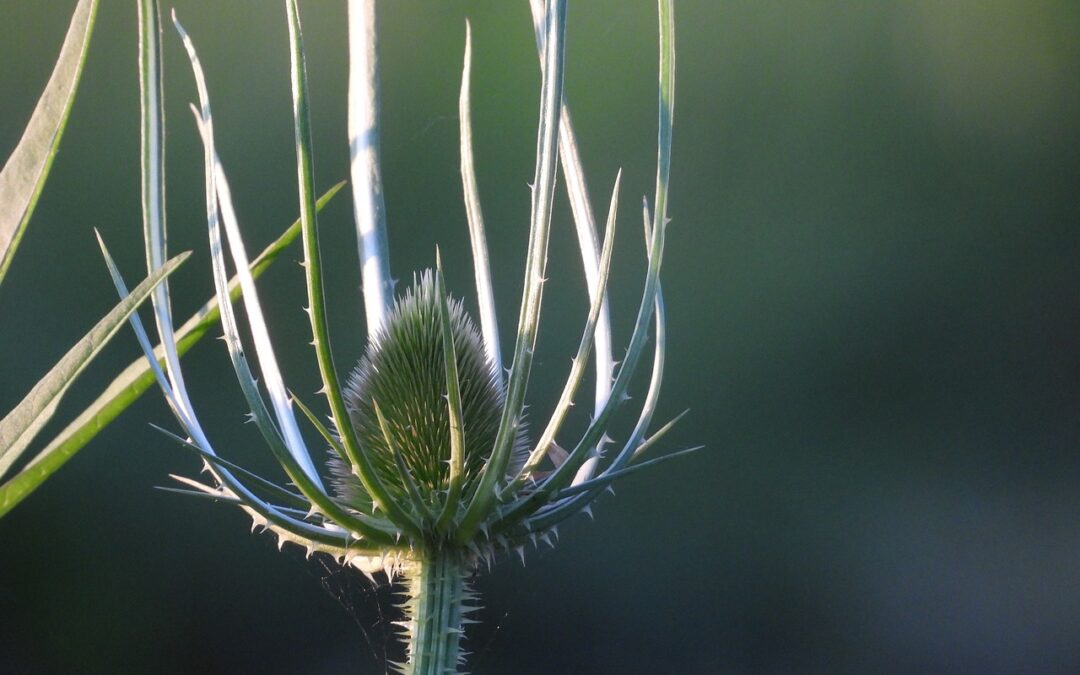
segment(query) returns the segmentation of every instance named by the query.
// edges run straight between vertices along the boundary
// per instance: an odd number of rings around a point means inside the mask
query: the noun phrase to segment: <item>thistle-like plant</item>
[[[293,106],[305,274],[314,351],[329,409],[330,425],[288,391],[280,373],[232,203],[225,171],[215,148],[215,132],[205,79],[192,40],[172,16],[191,61],[201,103],[193,109],[204,147],[208,236],[226,346],[253,420],[290,482],[280,485],[221,458],[200,423],[186,389],[175,344],[167,285],[153,296],[154,316],[165,349],[162,367],[152,355],[148,337],[137,316],[131,321],[169,404],[185,433],[172,438],[202,456],[212,484],[178,477],[190,493],[237,505],[280,541],[327,554],[370,575],[380,572],[405,582],[406,673],[456,673],[463,660],[462,629],[473,606],[468,580],[479,565],[550,538],[562,521],[585,510],[618,477],[680,453],[640,462],[644,453],[675,421],[647,436],[659,394],[665,351],[664,307],[659,278],[665,243],[674,71],[672,0],[659,0],[660,47],[658,172],[652,215],[646,201],[644,223],[648,261],[640,305],[624,358],[615,370],[606,295],[612,256],[620,182],[616,177],[600,245],[563,90],[566,0],[531,0],[543,77],[524,289],[509,368],[504,370],[471,144],[469,89],[471,39],[468,30],[460,101],[461,168],[480,312],[478,327],[447,290],[438,253],[434,270],[417,273],[401,297],[393,298],[378,159],[378,68],[374,0],[349,0],[350,45],[349,124],[353,197],[369,340],[365,354],[347,379],[341,380],[329,340],[315,204],[304,49],[296,0],[285,0],[290,39]],[[525,398],[537,340],[556,178],[560,160],[574,215],[591,300],[577,351],[551,419],[524,424]],[[159,9],[156,0],[140,0],[145,237],[150,271],[165,261]],[[605,430],[624,401],[651,332],[654,339],[652,376],[634,428],[614,452]],[[564,449],[555,440],[583,381],[589,357],[596,359],[595,411],[584,432]],[[240,337],[238,316],[228,301],[227,256],[236,268],[262,386],[257,381]],[[294,404],[329,449],[325,470],[306,444]],[[125,293],[123,281],[109,260],[119,292]]]

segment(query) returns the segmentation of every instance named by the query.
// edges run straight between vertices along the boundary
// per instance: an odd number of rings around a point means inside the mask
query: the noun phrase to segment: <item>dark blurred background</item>
[[[476,673],[1080,673],[1080,5],[1064,0],[911,0],[895,2],[677,0],[678,80],[669,241],[665,264],[670,351],[659,421],[691,408],[664,448],[705,443],[705,451],[626,480],[587,517],[562,527],[559,547],[503,562],[477,580],[485,606],[467,641]],[[238,510],[154,491],[172,472],[195,476],[199,463],[147,426],[176,426],[154,389],[0,524],[0,671],[12,673],[383,672],[393,597],[355,575],[253,535]],[[393,268],[404,282],[443,251],[451,291],[475,305],[457,163],[457,95],[466,15],[473,22],[476,151],[505,339],[511,340],[525,249],[539,79],[526,1],[382,2],[384,136],[382,143]],[[91,228],[99,227],[130,280],[142,277],[135,2],[103,1],[84,79],[51,179],[0,297],[0,410],[9,410],[58,357],[115,301]],[[617,168],[625,169],[613,308],[618,355],[627,340],[645,265],[637,214],[655,174],[656,9],[652,1],[592,0],[570,8],[567,87],[597,208],[602,213]],[[281,2],[176,0],[176,10],[195,40],[207,70],[220,149],[231,178],[249,250],[261,250],[296,214],[286,29]],[[166,31],[170,246],[197,252],[172,283],[176,312],[185,317],[212,292],[203,216],[201,151],[186,104],[196,96],[178,39]],[[0,155],[13,148],[53,65],[74,1],[2,0],[0,15]],[[304,2],[319,186],[347,178],[345,2]],[[559,193],[539,364],[529,395],[536,420],[551,410],[587,307],[565,194]],[[233,459],[273,472],[256,431],[242,423],[242,406],[220,342],[208,339],[184,360],[196,405],[216,444]],[[341,194],[321,218],[337,358],[342,368],[359,357],[365,343],[349,196]],[[288,383],[315,401],[316,380],[296,248],[260,283]],[[80,380],[57,417],[71,418],[138,350],[126,332]]]

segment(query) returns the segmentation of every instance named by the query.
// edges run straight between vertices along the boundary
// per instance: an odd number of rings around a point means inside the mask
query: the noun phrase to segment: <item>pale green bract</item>
[[[100,395],[28,461],[23,461],[37,435],[52,417],[69,387],[143,301],[164,289],[164,281],[188,256],[183,254],[170,260],[156,259],[153,272],[78,341],[31,390],[18,405],[0,420],[0,518],[9,512],[54,473],[155,382],[150,363],[139,357],[103,388]],[[74,11],[61,51],[51,76],[20,141],[0,172],[0,283],[4,280],[45,184],[67,122],[86,58],[98,7],[98,0],[80,0]],[[196,343],[218,319],[218,297],[210,299],[174,333],[169,330],[173,352],[180,356]],[[257,277],[301,231],[298,221],[260,255],[251,268]],[[319,209],[344,186],[338,183],[319,200]],[[240,291],[235,278],[230,284],[230,296],[234,301]],[[165,357],[166,349],[157,347],[155,360]]]
[[[280,541],[329,555],[366,573],[405,578],[405,674],[457,673],[464,660],[461,639],[473,599],[468,580],[482,563],[492,564],[498,553],[547,542],[564,519],[584,511],[617,478],[694,449],[639,461],[679,418],[649,434],[663,376],[667,332],[660,277],[666,238],[674,85],[673,1],[659,0],[658,166],[652,214],[646,199],[644,217],[647,266],[640,303],[622,362],[615,368],[607,295],[622,173],[615,179],[603,235],[599,236],[563,89],[567,0],[530,0],[542,73],[536,161],[522,298],[512,351],[501,350],[472,142],[469,81],[473,35],[468,27],[460,103],[461,173],[480,314],[479,331],[449,297],[438,253],[433,274],[426,273],[400,298],[393,297],[379,159],[376,0],[349,0],[349,139],[355,223],[369,344],[364,359],[346,386],[340,378],[329,335],[316,209],[305,52],[297,0],[284,0],[288,25],[300,218],[312,343],[328,409],[317,412],[291,395],[282,378],[234,210],[224,165],[218,154],[207,83],[192,39],[172,16],[189,58],[200,98],[193,110],[203,144],[207,234],[226,347],[253,420],[289,482],[279,484],[222,459],[193,410],[171,335],[172,320],[167,286],[151,297],[165,352],[160,366],[138,315],[130,319],[183,435],[165,433],[203,458],[211,484],[176,476],[185,487],[172,490],[239,506]],[[537,438],[530,443],[523,415],[539,330],[557,175],[561,166],[572,209],[588,287],[589,309],[568,376],[550,419],[533,423]],[[160,48],[161,18],[157,0],[139,0],[144,149],[143,182],[146,259],[152,273],[165,258]],[[650,335],[654,341],[651,377],[635,424],[627,439],[612,452],[607,428],[625,401]],[[592,419],[566,450],[556,442],[585,376],[589,358],[597,359]],[[228,301],[227,270],[229,262],[237,271],[254,350],[253,364],[241,343],[237,313]],[[328,472],[303,439],[296,408],[320,436],[331,458]],[[110,261],[118,291],[127,289]]]

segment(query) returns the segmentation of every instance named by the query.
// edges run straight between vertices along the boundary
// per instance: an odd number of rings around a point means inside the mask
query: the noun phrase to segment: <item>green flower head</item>
[[[344,400],[359,443],[369,451],[376,472],[394,498],[404,503],[418,494],[421,513],[436,510],[438,498],[449,491],[451,452],[451,418],[448,407],[442,312],[449,309],[450,330],[460,389],[464,463],[463,490],[469,492],[480,476],[494,446],[506,398],[498,372],[485,353],[480,332],[459,301],[440,298],[434,272],[424,271],[398,300],[344,387]],[[338,499],[358,510],[371,509],[371,500],[346,460],[333,451],[328,462]],[[515,473],[522,467],[528,450],[524,428],[519,428],[508,472]]]

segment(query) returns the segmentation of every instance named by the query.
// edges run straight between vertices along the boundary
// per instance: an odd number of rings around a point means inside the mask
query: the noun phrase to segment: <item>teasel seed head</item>
[[[432,270],[420,273],[409,288],[395,303],[386,320],[346,382],[343,393],[352,426],[387,489],[401,504],[410,502],[409,487],[398,466],[398,455],[430,512],[437,512],[449,488],[450,428],[444,346],[440,320],[441,305],[449,308],[450,325],[459,376],[464,444],[464,488],[467,493],[480,474],[494,446],[506,398],[500,376],[486,356],[480,332],[460,302],[450,298],[442,305]],[[349,466],[332,450],[329,459],[332,485],[338,499],[359,511],[370,511],[371,499]],[[515,474],[524,463],[527,450],[527,436],[523,425],[516,438],[509,473]]]

